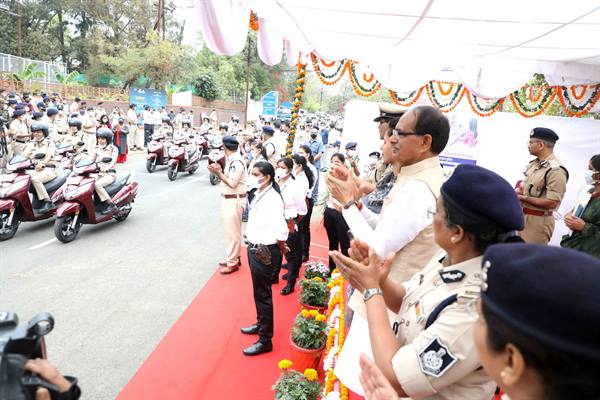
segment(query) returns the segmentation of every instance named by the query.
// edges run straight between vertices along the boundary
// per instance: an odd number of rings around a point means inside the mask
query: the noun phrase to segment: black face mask
[[[317,135],[316,133],[313,133],[310,135],[312,139],[316,139]]]

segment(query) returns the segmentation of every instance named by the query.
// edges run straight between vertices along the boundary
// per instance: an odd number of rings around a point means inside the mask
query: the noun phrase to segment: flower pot
[[[293,342],[291,335],[290,336],[291,356],[291,360],[293,363],[292,368],[298,371],[303,373],[307,368],[317,369],[319,365],[322,354],[326,344],[325,342],[319,349],[305,349],[298,346]]]
[[[321,307],[319,306],[311,306],[300,302],[301,306],[302,309],[311,310],[317,310],[319,313],[324,314],[328,307],[327,306],[327,305]]]

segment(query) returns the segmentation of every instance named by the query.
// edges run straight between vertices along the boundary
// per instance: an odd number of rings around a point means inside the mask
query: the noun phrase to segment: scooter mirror
[[[101,162],[106,163],[108,163],[112,161],[112,157],[110,157],[106,156],[108,157],[103,157],[101,160]]]

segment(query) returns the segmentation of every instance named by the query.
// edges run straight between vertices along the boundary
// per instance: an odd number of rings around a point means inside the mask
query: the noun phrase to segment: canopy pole
[[[297,67],[298,71],[298,75],[297,75],[295,92],[294,96],[293,107],[291,115],[290,127],[288,133],[286,151],[286,157],[291,157],[293,152],[293,148],[297,126],[299,118],[299,113],[303,95],[305,82],[306,70],[307,65],[305,64],[298,63]]]

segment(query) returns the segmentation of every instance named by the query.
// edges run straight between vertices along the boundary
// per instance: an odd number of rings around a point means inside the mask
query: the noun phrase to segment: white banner
[[[192,92],[190,89],[189,91],[174,93],[172,95],[172,105],[175,106],[180,106],[191,107],[192,105]]]

